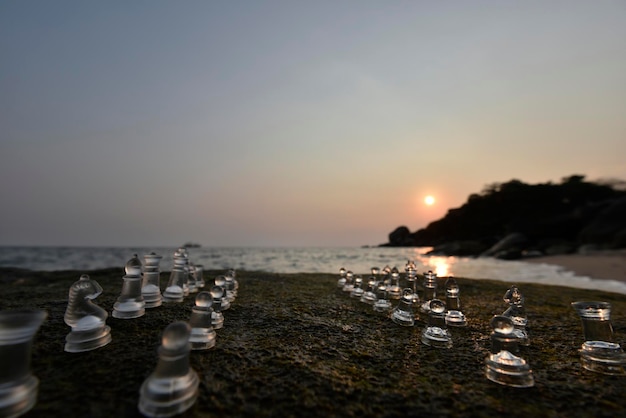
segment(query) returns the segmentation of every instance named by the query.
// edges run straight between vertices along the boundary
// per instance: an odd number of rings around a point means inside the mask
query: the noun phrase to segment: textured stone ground
[[[495,281],[458,279],[468,325],[465,329],[453,329],[454,347],[448,350],[433,349],[419,343],[423,322],[413,328],[403,328],[335,289],[336,276],[319,274],[277,274],[240,271],[240,294],[230,309],[225,312],[225,328],[218,330],[217,345],[211,351],[191,353],[191,364],[201,379],[198,401],[184,416],[192,417],[267,416],[293,417],[314,416],[480,416],[491,417],[568,416],[626,416],[626,377],[596,375],[580,368],[577,351],[583,341],[581,323],[569,303],[576,300],[604,300],[613,304],[613,324],[618,343],[626,344],[626,296],[578,289],[527,284],[519,285],[526,297],[531,345],[522,349],[522,356],[528,359],[535,375],[536,387],[525,389],[506,388],[486,380],[482,372],[489,345],[489,319],[507,308],[501,298],[510,284]],[[32,371],[40,380],[39,402],[26,417],[136,417],[139,386],[155,367],[161,332],[171,321],[188,319],[193,301],[190,297],[180,304],[170,304],[147,311],[144,317],[131,320],[108,318],[113,340],[108,346],[86,353],[72,354],[63,352],[64,339],[69,330],[63,321],[69,287],[83,272],[70,271],[46,272],[0,269],[0,309],[34,308],[47,310],[49,315],[37,335],[33,346]],[[119,268],[88,272],[105,290],[96,302],[110,313],[121,288],[123,271]],[[223,272],[204,272],[207,279]],[[165,272],[162,276],[162,285],[169,277]]]

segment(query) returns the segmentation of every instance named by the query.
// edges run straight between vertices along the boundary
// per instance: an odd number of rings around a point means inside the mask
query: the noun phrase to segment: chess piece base
[[[224,319],[223,314],[220,313],[222,312],[213,312],[212,315],[211,324],[214,330],[215,329],[220,329],[222,328],[224,323]]]
[[[122,302],[115,302],[114,307],[112,314],[113,317],[119,319],[131,319],[140,317],[145,314],[145,301],[138,302],[134,300],[130,300]]]
[[[502,351],[498,353],[489,355],[486,359],[485,372],[486,378],[496,383],[507,386],[522,388],[530,387],[534,386],[534,380],[532,372],[524,359],[518,357],[507,351]]]
[[[467,324],[466,319],[463,313],[457,310],[451,310],[446,313],[445,319],[446,325],[450,326],[461,327],[466,326]]]
[[[429,346],[437,348],[451,348],[453,344],[449,332],[445,329],[438,327],[434,326],[430,326],[425,328],[422,334],[421,339],[422,343]]]
[[[14,382],[7,384],[0,386],[0,417],[17,417],[27,412],[35,405],[37,399],[39,380],[35,377],[31,375],[25,377],[22,381]]]
[[[199,328],[192,328],[189,340],[192,350],[204,350],[209,349],[215,346],[216,342],[216,334],[213,329]]]
[[[376,295],[370,292],[365,292],[367,293],[364,293],[360,300],[362,302],[370,305],[374,305],[376,302],[377,300]]]
[[[393,308],[391,304],[388,300],[384,300],[382,299],[375,302],[373,308],[374,311],[379,312],[387,313],[388,312]]]
[[[191,370],[185,376],[174,378],[153,378],[149,377],[142,385],[140,389],[140,398],[138,406],[140,412],[144,415],[150,417],[170,417],[181,413],[187,410],[195,403],[198,393],[199,380],[195,371]]]
[[[79,352],[83,352],[93,350],[104,346],[111,342],[112,338],[110,332],[110,327],[105,325],[105,326],[93,330],[81,331],[71,331],[66,337],[65,351],[74,353]]]
[[[609,375],[626,375],[626,356],[619,344],[601,341],[587,341],[582,346],[580,353],[581,364],[586,370]]]
[[[392,313],[391,318],[393,322],[399,325],[403,326],[410,327],[414,326],[415,319],[413,314],[405,311],[397,310]]]

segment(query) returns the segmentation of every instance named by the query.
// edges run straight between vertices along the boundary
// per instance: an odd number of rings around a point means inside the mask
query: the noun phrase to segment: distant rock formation
[[[515,180],[500,184],[496,183],[485,187],[481,193],[470,195],[466,203],[458,208],[450,209],[444,217],[415,232],[411,232],[407,226],[400,226],[389,234],[389,242],[383,246],[431,246],[434,254],[473,256],[483,255],[506,259],[512,259],[533,255],[572,253],[580,247],[602,249],[626,248],[626,182],[619,180],[600,182],[586,182],[581,174],[563,178],[561,184],[545,183],[531,185]]]

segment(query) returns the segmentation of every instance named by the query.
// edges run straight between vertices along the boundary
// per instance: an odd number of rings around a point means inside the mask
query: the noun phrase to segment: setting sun
[[[433,196],[429,195],[424,198],[424,203],[429,206],[433,205],[435,202],[435,198]]]

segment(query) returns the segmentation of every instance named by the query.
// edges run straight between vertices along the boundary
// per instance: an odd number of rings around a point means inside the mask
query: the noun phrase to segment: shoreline
[[[626,249],[614,250],[596,251],[587,253],[573,254],[551,255],[525,258],[518,261],[521,261],[530,263],[556,265],[562,267],[564,270],[573,272],[576,276],[583,276],[599,280],[613,280],[626,283]]]

